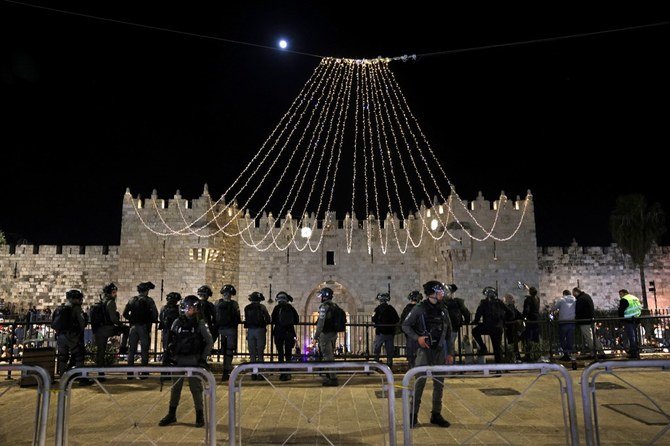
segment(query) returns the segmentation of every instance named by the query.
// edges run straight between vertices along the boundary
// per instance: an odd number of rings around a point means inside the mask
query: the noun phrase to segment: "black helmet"
[[[203,285],[199,287],[197,291],[197,295],[201,297],[208,298],[213,294],[212,290],[209,286],[205,285]]]
[[[112,282],[103,287],[103,293],[107,295],[109,295],[114,291],[118,290],[118,287]]]
[[[390,301],[390,297],[389,293],[378,293],[376,297],[376,299],[383,303],[386,302]]]
[[[264,295],[260,292],[255,291],[257,292],[252,292],[249,296],[249,300],[253,302],[257,302],[264,301],[265,299]]]
[[[329,300],[333,298],[333,291],[332,289],[328,287],[323,287],[319,292],[317,296],[321,298],[322,302],[326,300]]]
[[[283,291],[281,291],[276,295],[275,299],[278,301],[292,302],[293,300],[292,296]]]
[[[236,291],[235,287],[231,284],[226,284],[221,288],[220,292],[222,295],[227,294],[232,295],[230,296],[236,295]]]
[[[492,299],[497,298],[498,294],[495,288],[490,286],[488,286],[483,289],[482,294],[487,297],[485,298],[490,298]]]
[[[73,289],[66,292],[66,299],[70,301],[74,299],[78,299],[83,300],[83,296],[84,297],[82,292],[76,289]]]
[[[172,302],[175,303],[182,299],[182,296],[177,292],[171,292],[167,294],[166,299],[168,302]]]
[[[137,291],[141,293],[142,292],[146,292],[150,290],[155,289],[155,285],[151,282],[144,282],[137,285]]]
[[[200,300],[197,296],[191,295],[187,295],[183,300],[180,305],[180,309],[182,313],[187,313],[188,309],[192,307],[199,311],[200,307]]]
[[[451,284],[446,285],[446,290],[451,294],[452,294],[458,290],[458,288],[455,283],[454,285],[453,283]]]
[[[415,302],[419,302],[421,301],[423,297],[421,293],[417,290],[415,290],[411,292],[407,295],[408,300]]]
[[[423,286],[424,290],[424,294],[429,295],[433,294],[441,290],[441,291],[445,291],[445,287],[443,283],[442,283],[438,281],[433,280],[426,282]]]

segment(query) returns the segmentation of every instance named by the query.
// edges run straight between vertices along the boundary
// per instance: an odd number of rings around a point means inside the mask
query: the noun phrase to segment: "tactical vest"
[[[204,344],[199,328],[199,322],[197,318],[192,318],[180,317],[174,331],[173,352],[174,355],[198,355],[203,352]]]
[[[628,294],[622,297],[628,301],[628,306],[625,310],[624,314],[624,318],[639,317],[641,313],[641,304],[638,298],[630,294]]]

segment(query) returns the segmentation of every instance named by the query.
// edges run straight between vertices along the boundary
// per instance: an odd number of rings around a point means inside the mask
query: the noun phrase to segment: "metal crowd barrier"
[[[559,375],[558,379],[561,384],[561,400],[564,418],[564,426],[566,434],[566,444],[579,445],[579,438],[575,402],[571,377],[566,369],[561,365],[545,363],[529,363],[525,364],[508,364],[429,366],[416,367],[409,370],[404,376],[402,382],[402,400],[404,445],[409,446],[413,444],[410,424],[412,411],[410,398],[414,396],[414,387],[410,387],[411,379],[430,379],[437,374],[445,376],[463,372],[482,372],[486,374],[493,372],[516,371],[538,371],[540,376],[556,371]],[[486,423],[484,428],[472,434],[469,439],[473,438],[480,432],[492,426],[494,421],[520,399],[532,386],[534,382],[513,401],[504,407],[501,413]],[[462,378],[468,375],[458,375]],[[566,400],[567,402],[567,415],[566,412]]]
[[[4,372],[19,371],[35,378],[37,382],[37,398],[36,405],[35,424],[32,445],[44,446],[46,441],[46,433],[47,427],[50,392],[51,379],[47,371],[42,368],[37,366],[21,365],[0,365],[0,372]],[[10,416],[7,412],[5,416]],[[5,390],[0,396],[6,392]]]
[[[388,406],[389,446],[396,446],[395,421],[395,394],[393,373],[387,365],[374,362],[315,362],[313,363],[254,363],[238,365],[231,373],[228,384],[229,388],[229,445],[234,446],[236,442],[236,428],[239,424],[236,401],[242,390],[242,384],[241,379],[245,373],[260,374],[265,371],[273,371],[281,373],[285,373],[298,371],[309,374],[315,374],[344,372],[353,374],[339,388],[343,388],[357,374],[368,374],[375,369],[384,374],[386,382],[382,389],[388,397]],[[292,406],[299,412],[301,416],[310,421],[311,419],[295,406]],[[242,444],[241,431],[240,427],[239,444]],[[266,380],[273,387],[272,381]],[[324,433],[318,432],[325,437]],[[332,444],[327,438],[328,443]]]
[[[596,392],[596,380],[602,374],[609,374],[614,376],[627,385],[641,394],[662,414],[670,421],[670,414],[665,413],[662,409],[652,398],[637,387],[615,374],[614,369],[622,369],[659,368],[662,370],[670,370],[670,360],[638,360],[636,361],[610,361],[593,363],[582,372],[581,379],[581,390],[584,418],[586,437],[586,444],[590,446],[601,444],[597,409]],[[669,421],[648,444],[653,444],[661,437],[670,430],[670,423]]]
[[[202,380],[204,384],[204,392],[206,397],[205,412],[207,419],[205,426],[205,445],[216,446],[216,381],[211,372],[199,367],[184,367],[174,366],[170,367],[145,367],[107,367],[75,368],[68,371],[61,376],[57,408],[56,433],[56,446],[68,446],[68,422],[72,388],[73,383],[78,379],[90,378],[111,398],[104,386],[98,379],[98,373],[105,373],[105,378],[108,379],[115,375],[121,375],[126,378],[128,373],[148,378],[182,377],[183,378],[196,377]],[[137,428],[137,422],[133,421],[133,427]]]

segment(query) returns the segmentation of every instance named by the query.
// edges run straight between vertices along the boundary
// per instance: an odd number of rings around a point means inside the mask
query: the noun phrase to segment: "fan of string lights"
[[[198,215],[191,215],[177,199],[181,220],[178,225],[164,216],[154,194],[150,202],[158,217],[150,220],[140,212],[141,200],[136,201],[127,193],[139,217],[148,229],[158,236],[185,236],[211,237],[220,234],[240,238],[247,245],[260,251],[292,249],[318,251],[327,231],[337,228],[345,232],[347,252],[351,252],[356,229],[362,233],[369,253],[377,242],[385,255],[391,244],[395,244],[401,253],[419,246],[425,236],[438,240],[446,236],[459,241],[464,234],[478,241],[488,240],[505,241],[511,239],[521,227],[531,196],[526,197],[520,210],[518,224],[506,234],[498,234],[499,213],[505,206],[508,197],[501,193],[493,220],[484,227],[460,197],[440,164],[389,67],[390,59],[381,58],[369,60],[323,58],[285,114],[258,151],[218,200],[212,201],[207,193],[209,207]],[[349,209],[342,221],[336,221],[334,206],[343,204]],[[440,212],[425,210],[424,202],[439,204]],[[258,224],[262,218],[266,225]]]

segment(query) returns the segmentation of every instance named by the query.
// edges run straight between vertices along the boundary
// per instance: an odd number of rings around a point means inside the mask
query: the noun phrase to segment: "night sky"
[[[669,148],[670,88],[670,15],[655,11],[560,9],[530,9],[428,10],[388,9],[388,4],[362,7],[362,2],[336,2],[331,9],[312,2],[244,2],[251,5],[188,6],[141,2],[32,2],[38,5],[144,25],[275,47],[278,38],[288,38],[291,50],[324,56],[359,58],[454,51],[449,54],[421,57],[416,61],[392,63],[391,68],[441,162],[462,197],[470,200],[481,190],[487,199],[495,199],[503,189],[510,198],[533,191],[539,242],[540,246],[569,245],[574,237],[580,245],[609,245],[608,219],[618,194],[641,193],[670,211],[666,182],[667,166],[658,160]],[[218,198],[258,150],[318,64],[319,58],[93,19],[0,1],[0,64],[1,154],[3,203],[0,207],[0,227],[11,241],[25,240],[37,244],[119,244],[122,199],[126,188],[148,197],[154,187],[161,198],[171,198],[178,188],[184,198],[198,198],[206,182],[213,197]],[[456,50],[663,23],[657,26],[577,38],[460,52]]]

